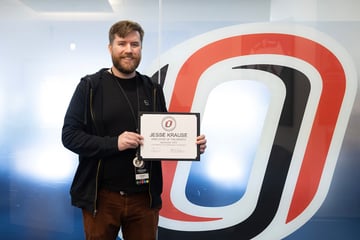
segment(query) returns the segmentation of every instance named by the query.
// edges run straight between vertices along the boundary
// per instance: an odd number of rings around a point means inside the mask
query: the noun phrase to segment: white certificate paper
[[[200,156],[199,147],[196,143],[196,139],[199,134],[200,128],[200,113],[160,113],[156,112],[148,113],[139,113],[139,127],[140,133],[144,138],[143,145],[140,146],[139,153],[139,157],[144,160],[161,160],[200,161],[199,154]]]

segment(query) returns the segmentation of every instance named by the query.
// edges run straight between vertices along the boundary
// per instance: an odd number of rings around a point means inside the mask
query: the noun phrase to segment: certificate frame
[[[139,147],[138,156],[140,160],[149,161],[171,160],[184,161],[200,161],[200,146],[196,142],[196,138],[200,133],[200,113],[188,112],[139,112],[139,134],[144,137],[143,144]]]

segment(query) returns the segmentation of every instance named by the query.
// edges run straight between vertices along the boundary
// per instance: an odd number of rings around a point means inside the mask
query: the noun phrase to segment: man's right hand
[[[119,151],[122,151],[128,149],[134,149],[136,148],[143,143],[143,137],[139,134],[138,133],[125,131],[126,132],[124,132],[118,136],[118,147]]]

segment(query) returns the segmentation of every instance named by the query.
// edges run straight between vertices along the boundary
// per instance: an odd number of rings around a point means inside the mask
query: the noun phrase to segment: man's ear
[[[112,49],[112,44],[109,44],[108,47],[108,49],[111,55]]]

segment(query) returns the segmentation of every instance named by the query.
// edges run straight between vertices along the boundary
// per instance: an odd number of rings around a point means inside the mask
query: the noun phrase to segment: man
[[[141,59],[141,54],[144,31],[139,24],[131,21],[121,21],[116,23],[110,28],[108,48],[112,58],[113,66],[108,69],[102,69],[96,73],[82,78],[74,93],[65,116],[62,132],[62,141],[65,147],[79,155],[79,164],[70,191],[73,205],[82,208],[84,228],[86,239],[97,239],[101,240],[116,239],[120,227],[125,240],[155,240],[161,204],[162,182],[161,161],[151,161],[145,162],[141,165],[136,165],[137,149],[142,143],[144,137],[137,133],[138,125],[138,111],[156,111],[163,112],[167,111],[163,92],[160,86],[152,81],[146,76],[136,71]],[[206,136],[202,135],[193,140],[200,145],[200,153],[204,153],[206,146]],[[143,177],[139,182],[139,175]]]

